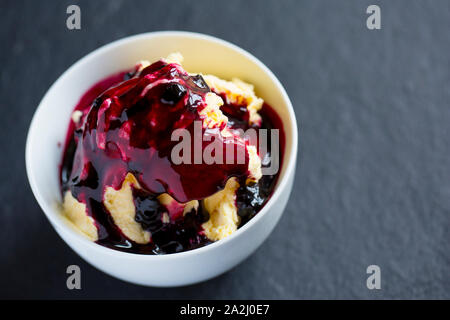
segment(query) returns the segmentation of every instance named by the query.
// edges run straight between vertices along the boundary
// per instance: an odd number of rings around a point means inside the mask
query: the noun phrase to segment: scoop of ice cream
[[[146,244],[152,241],[152,236],[165,228],[173,231],[173,223],[189,215],[190,219],[199,209],[199,201],[203,201],[210,218],[203,226],[205,235],[214,242],[234,232],[240,224],[236,206],[234,201],[239,179],[257,181],[261,176],[261,161],[254,146],[227,128],[228,119],[220,109],[223,104],[223,99],[211,91],[201,76],[188,74],[180,66],[181,56],[176,54],[150,65],[145,61],[138,63],[134,71],[127,74],[130,79],[107,90],[96,99],[89,111],[74,112],[76,149],[74,153],[73,167],[67,180],[64,207],[65,214],[84,234],[94,241],[102,237],[100,230],[105,229],[101,221],[94,221],[93,208],[103,205],[121,235],[138,244]],[[236,154],[245,153],[245,163],[176,165],[170,159],[170,152],[174,145],[170,135],[177,129],[185,129],[192,132],[194,121],[201,121],[202,135],[211,137],[221,142],[225,154],[227,145],[233,145]],[[249,98],[238,98],[239,93],[229,91],[221,94],[223,98],[249,102]],[[257,120],[255,110],[253,120]]]
[[[248,168],[248,143],[236,135],[223,136],[220,131],[226,122],[219,108],[220,99],[214,99],[207,86],[200,77],[190,76],[178,64],[159,61],[142,70],[138,75],[108,90],[96,99],[85,120],[82,130],[77,137],[78,141],[71,178],[73,189],[82,188],[92,182],[118,189],[128,172],[135,172],[136,179],[144,189],[155,194],[168,193],[180,202],[201,199],[212,194],[225,184],[230,176],[245,176]],[[226,144],[233,144],[237,154],[245,154],[245,163],[223,164],[174,165],[170,158],[172,148],[178,143],[171,140],[172,134],[177,129],[193,131],[195,121],[202,121],[202,136],[210,136],[210,141],[220,141],[225,151]],[[197,184],[195,180],[201,180],[203,184]],[[204,142],[203,149],[209,144]]]

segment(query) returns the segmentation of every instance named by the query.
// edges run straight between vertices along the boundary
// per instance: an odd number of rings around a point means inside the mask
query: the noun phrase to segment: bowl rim
[[[26,173],[33,193],[41,209],[56,231],[71,233],[87,246],[91,249],[103,254],[112,255],[123,258],[143,260],[169,260],[178,259],[194,255],[198,255],[225,245],[230,242],[243,235],[247,229],[252,228],[262,217],[268,213],[274,204],[280,197],[281,193],[285,190],[291,174],[295,171],[298,145],[298,132],[297,123],[294,110],[291,102],[284,88],[272,71],[257,58],[245,50],[232,43],[213,36],[200,33],[184,31],[166,30],[168,31],[156,31],[137,34],[125,37],[106,44],[96,49],[79,59],[60,75],[56,81],[52,84],[43,97],[35,111],[29,126],[26,142],[25,151]],[[275,189],[267,202],[257,215],[228,237],[196,249],[175,253],[160,255],[148,255],[121,251],[100,245],[88,239],[74,230],[70,230],[69,226],[64,224],[64,221],[49,213],[50,210],[57,210],[54,206],[50,205],[44,200],[39,191],[31,166],[33,134],[36,130],[37,122],[37,115],[40,111],[44,102],[57,84],[63,81],[74,70],[87,61],[102,55],[113,48],[132,41],[164,36],[180,36],[205,40],[227,47],[250,60],[266,73],[281,94],[286,104],[292,131],[292,144],[289,158],[283,159],[286,163],[286,170],[284,176],[278,181]]]

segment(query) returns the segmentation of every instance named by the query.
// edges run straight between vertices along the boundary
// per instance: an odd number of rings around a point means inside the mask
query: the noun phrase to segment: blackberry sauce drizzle
[[[222,189],[229,177],[237,177],[241,186],[238,190],[236,202],[242,226],[258,212],[269,198],[278,176],[263,176],[257,184],[246,186],[248,159],[247,153],[245,164],[209,165],[174,165],[170,159],[170,151],[177,142],[171,142],[171,132],[180,127],[193,131],[193,121],[200,120],[197,110],[204,108],[204,97],[210,90],[201,76],[190,76],[177,65],[159,61],[140,71],[122,72],[102,80],[85,93],[75,109],[84,113],[79,124],[70,121],[60,172],[62,194],[70,190],[74,197],[86,204],[88,213],[95,219],[99,235],[99,244],[122,251],[144,254],[159,254],[179,252],[194,249],[210,243],[203,233],[201,224],[210,218],[201,204],[197,211],[193,210],[184,216],[162,224],[162,215],[167,211],[155,198],[166,191],[179,202],[202,199]],[[119,190],[127,172],[133,173],[140,184],[140,189],[133,188],[133,195],[136,212],[135,220],[152,233],[152,240],[149,244],[141,245],[127,239],[114,223],[111,216],[102,204],[103,194],[107,185]],[[226,104],[220,108],[229,118],[229,125],[247,130],[248,115],[242,106]],[[282,128],[280,119],[270,106],[265,103],[260,113],[263,117],[262,128]],[[247,142],[234,137],[222,143],[234,143],[236,155],[240,148],[246,148]],[[224,140],[216,130],[202,130],[203,135],[214,135],[213,139]],[[284,149],[284,137],[281,133],[280,155]],[[209,143],[203,142],[204,149]]]

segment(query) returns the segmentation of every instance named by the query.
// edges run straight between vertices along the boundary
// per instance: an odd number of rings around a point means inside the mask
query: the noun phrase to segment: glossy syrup
[[[161,217],[166,210],[156,200],[157,195],[167,192],[181,203],[195,199],[200,200],[222,189],[229,177],[237,177],[241,182],[236,201],[243,225],[258,212],[270,196],[276,181],[276,176],[265,176],[254,186],[244,186],[247,175],[248,157],[244,164],[222,165],[217,164],[175,165],[171,162],[170,151],[175,143],[170,140],[170,133],[178,127],[193,131],[193,121],[199,120],[197,109],[204,108],[204,95],[210,91],[201,76],[189,76],[179,66],[158,61],[141,71],[122,72],[102,80],[85,93],[75,109],[83,113],[82,122],[77,124],[70,122],[61,169],[61,189],[63,193],[69,190],[80,201],[86,203],[88,212],[96,221],[99,234],[98,244],[124,251],[145,254],[162,254],[190,250],[211,243],[203,234],[201,224],[208,220],[208,214],[200,205],[198,211],[192,211],[182,217],[163,224]],[[107,185],[119,189],[127,172],[134,173],[142,189],[133,189],[133,196],[136,209],[136,221],[152,233],[152,243],[140,245],[127,239],[115,225],[102,203],[103,193]],[[237,127],[244,127],[248,116],[242,106],[224,105],[221,109]],[[270,106],[265,104],[261,112],[263,119],[262,128],[282,128],[280,119]],[[246,148],[246,142],[234,137],[222,143],[234,143],[236,155],[240,148]],[[213,138],[222,139],[217,130],[201,134],[217,135]],[[158,81],[159,85],[151,85]],[[208,145],[204,141],[203,148]]]

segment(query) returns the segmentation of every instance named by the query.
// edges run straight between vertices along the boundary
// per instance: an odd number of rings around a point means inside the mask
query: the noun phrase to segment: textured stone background
[[[220,299],[261,298],[450,298],[450,105],[450,3],[446,1],[215,1],[205,0],[188,1],[1,1],[0,55],[1,74],[0,163],[0,298],[216,298]],[[292,100],[300,126],[300,151],[294,191],[285,213],[272,235],[254,255],[233,270],[213,280],[193,286],[171,289],[159,289],[134,286],[109,277],[88,265],[66,246],[53,230],[35,201],[26,178],[24,158],[25,137],[34,111],[47,89],[75,61],[100,46],[131,34],[168,29],[202,32],[228,40],[251,52],[271,68],[284,85]],[[380,4],[382,11],[382,30],[370,31],[365,28],[365,9],[372,3]],[[65,28],[66,6],[78,3],[82,11],[82,31],[70,31]],[[65,269],[68,264],[79,264],[82,270],[82,291],[67,291]],[[366,266],[377,263],[382,269],[382,290],[369,291],[366,287]]]

